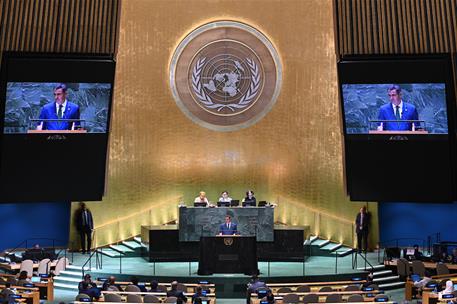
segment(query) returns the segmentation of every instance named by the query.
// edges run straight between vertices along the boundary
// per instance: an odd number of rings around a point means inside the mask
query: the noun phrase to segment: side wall
[[[58,203],[33,203],[11,204],[0,204],[0,213],[2,217],[3,236],[0,239],[0,251],[10,248],[14,248],[19,245],[22,241],[32,238],[44,238],[56,240],[55,246],[67,246],[69,237],[70,209],[71,205],[70,202],[62,202]],[[28,248],[35,243],[39,243],[42,247],[52,246],[52,240],[45,240],[31,240],[28,244]],[[25,247],[24,243],[21,247]]]

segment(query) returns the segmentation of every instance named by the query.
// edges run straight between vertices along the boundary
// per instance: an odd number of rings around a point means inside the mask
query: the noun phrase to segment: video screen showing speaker
[[[375,84],[342,84],[342,93],[346,134],[384,134],[388,133],[411,134],[448,134],[448,128],[446,93],[446,83],[419,83],[383,84],[377,83]]]
[[[4,133],[33,133],[38,134],[43,132],[76,131],[83,133],[106,133],[111,93],[111,83],[74,83],[30,82],[8,82],[6,88],[6,99],[5,112]]]
[[[456,200],[455,147],[455,119],[454,90],[451,57],[446,55],[402,56],[361,56],[343,57],[338,64],[338,71],[342,119],[344,133],[346,182],[348,195],[352,201],[425,202],[448,202]]]
[[[101,200],[105,189],[106,161],[115,71],[115,62],[111,55],[82,55],[5,52],[2,57],[1,68],[0,115],[4,118],[0,120],[0,140],[0,202],[86,201]]]

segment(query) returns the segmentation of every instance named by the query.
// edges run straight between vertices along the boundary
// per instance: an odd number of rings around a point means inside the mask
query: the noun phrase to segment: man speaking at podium
[[[417,122],[414,123],[410,122],[400,122],[403,120],[419,120],[418,113],[414,105],[404,102],[402,99],[401,89],[399,85],[392,85],[388,90],[388,96],[391,102],[380,107],[378,116],[378,120],[389,120],[389,122],[384,122],[380,122],[377,129],[380,131],[386,130],[391,131],[412,131],[419,127],[419,123]],[[399,122],[390,122],[392,120],[396,120]],[[413,123],[415,128],[413,130]]]
[[[75,126],[79,126],[80,122],[78,121],[65,121],[69,119],[73,119],[80,120],[80,113],[79,106],[71,102],[67,101],[66,96],[67,86],[64,84],[58,84],[54,89],[54,96],[55,102],[52,102],[45,105],[43,107],[40,114],[39,119],[56,119],[56,121],[43,121],[37,126],[37,130],[74,130]],[[64,121],[57,121],[57,119],[61,119]]]
[[[222,224],[221,223],[219,231],[220,229],[219,235],[236,235],[237,233],[237,226],[235,223],[231,222],[231,217],[230,215],[226,215],[225,218],[225,223]]]

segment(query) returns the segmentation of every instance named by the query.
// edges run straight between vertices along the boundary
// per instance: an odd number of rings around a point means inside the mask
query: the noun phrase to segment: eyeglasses
[[[398,94],[396,93],[392,93],[394,94],[388,94],[389,97],[398,96]]]

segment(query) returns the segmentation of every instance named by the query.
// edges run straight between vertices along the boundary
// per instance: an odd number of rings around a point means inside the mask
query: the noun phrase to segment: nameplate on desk
[[[237,254],[221,254],[218,256],[218,260],[221,261],[235,261],[239,260],[239,255]]]

